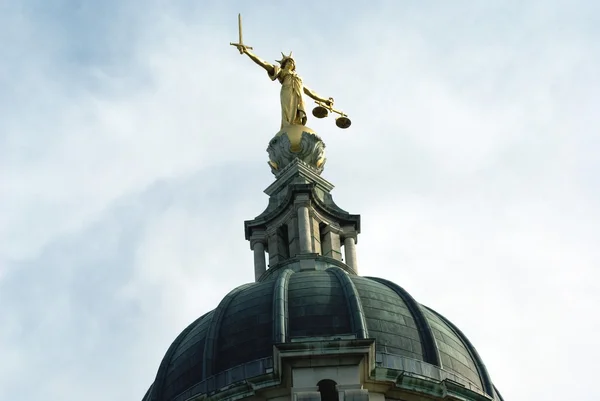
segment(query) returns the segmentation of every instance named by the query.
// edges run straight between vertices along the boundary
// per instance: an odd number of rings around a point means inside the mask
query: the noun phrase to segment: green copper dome
[[[440,314],[418,303],[401,287],[384,279],[358,276],[347,272],[343,264],[324,257],[317,257],[310,261],[313,269],[300,268],[300,262],[290,263],[273,270],[259,282],[243,285],[230,292],[215,309],[196,320],[175,340],[164,357],[155,380],[144,401],[185,400],[197,394],[209,394],[230,384],[269,372],[273,367],[273,345],[301,341],[310,337],[313,341],[332,339],[375,339],[376,366],[408,372],[437,380],[448,379],[475,393],[497,400],[502,399],[495,390],[487,371],[477,352],[461,331]]]

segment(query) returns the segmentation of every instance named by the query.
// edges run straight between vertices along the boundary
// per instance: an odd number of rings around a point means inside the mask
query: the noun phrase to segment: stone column
[[[298,219],[299,239],[299,243],[300,253],[312,253],[311,240],[311,229],[309,211],[308,206],[303,205],[298,208]]]
[[[356,230],[352,227],[344,227],[343,232],[344,240],[344,244],[345,262],[349,267],[353,269],[356,274],[358,274],[358,270],[356,254],[356,249],[357,235]]]
[[[357,269],[356,256],[356,248],[355,239],[352,237],[346,237],[344,240],[345,262],[347,265],[353,269],[355,273],[358,273]]]
[[[254,254],[254,265],[255,281],[259,282],[258,281],[261,275],[266,271],[267,267],[266,259],[265,255],[266,239],[266,233],[262,230],[257,230],[251,235],[250,240],[250,247]]]
[[[263,242],[256,242],[253,247],[254,257],[254,263],[255,281],[258,282],[260,277],[266,270],[265,246]]]

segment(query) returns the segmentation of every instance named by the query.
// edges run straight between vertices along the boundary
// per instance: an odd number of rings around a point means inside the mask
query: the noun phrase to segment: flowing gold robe
[[[294,71],[284,70],[277,66],[274,66],[273,74],[268,74],[272,81],[278,79],[282,86],[280,94],[281,112],[281,129],[286,125],[300,124],[304,125],[307,120],[303,96],[304,87],[301,77]]]

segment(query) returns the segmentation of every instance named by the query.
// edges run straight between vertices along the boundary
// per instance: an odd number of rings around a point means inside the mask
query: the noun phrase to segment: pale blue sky
[[[292,49],[305,82],[349,113],[354,123],[348,131],[337,130],[332,119],[307,123],[325,139],[328,161],[323,176],[335,184],[334,196],[340,207],[363,216],[357,254],[362,274],[393,279],[421,302],[441,312],[460,327],[479,350],[497,387],[507,400],[596,400],[594,384],[600,331],[600,245],[600,134],[600,3],[592,1],[489,1],[485,2],[329,1],[228,2],[135,0],[121,1],[0,1],[0,400],[137,400],[145,394],[171,341],[188,323],[215,306],[230,289],[253,279],[252,255],[243,235],[243,221],[261,213],[268,199],[262,192],[272,181],[265,148],[279,127],[278,88],[259,68],[227,44],[237,39],[236,13],[244,14],[244,39],[263,59],[274,60]]]

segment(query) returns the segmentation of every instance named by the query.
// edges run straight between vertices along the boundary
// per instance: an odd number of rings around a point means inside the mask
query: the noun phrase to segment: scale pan
[[[328,111],[325,107],[321,106],[317,106],[313,109],[312,114],[317,118],[323,118],[327,117],[329,112]]]
[[[345,129],[351,126],[351,120],[347,117],[343,116],[336,119],[336,125],[340,128]]]

